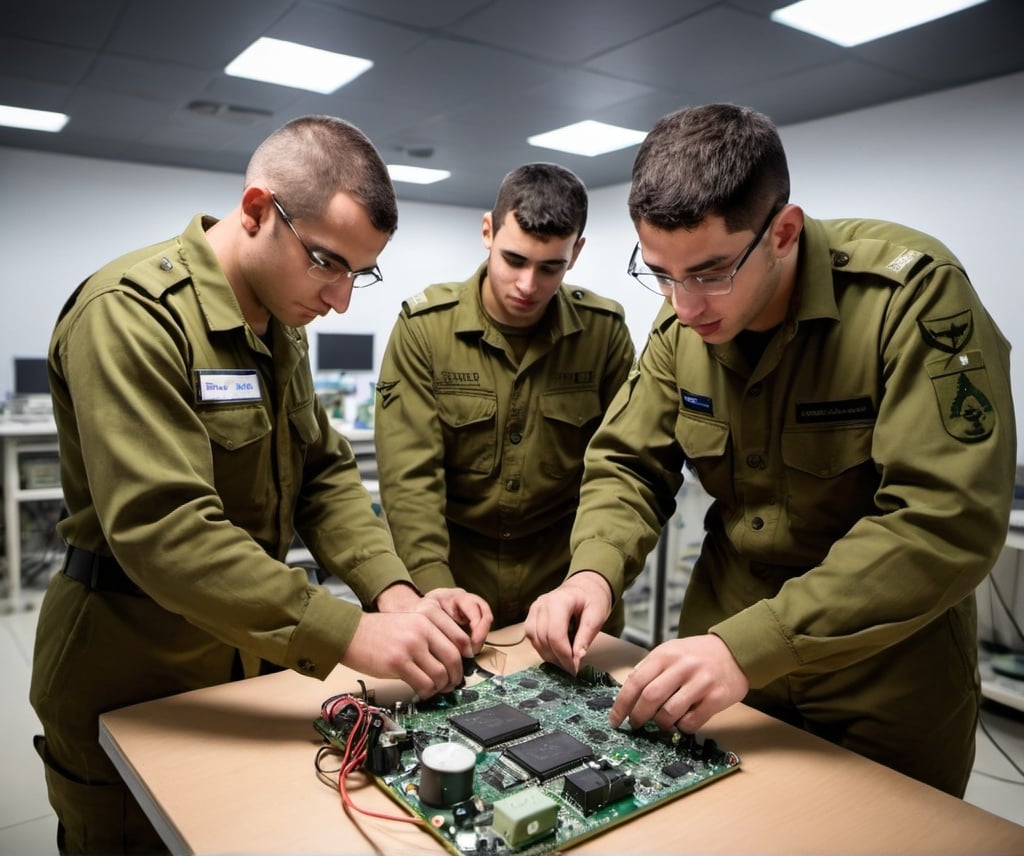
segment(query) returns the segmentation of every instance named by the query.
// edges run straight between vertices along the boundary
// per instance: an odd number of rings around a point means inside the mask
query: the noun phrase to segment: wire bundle
[[[318,750],[315,761],[318,778],[332,787],[336,786],[346,809],[353,809],[366,815],[384,819],[423,825],[421,818],[386,814],[359,807],[352,801],[347,788],[348,777],[365,766],[370,748],[383,726],[385,711],[349,694],[330,697],[322,704],[321,713],[324,720],[345,733],[344,750],[331,745],[325,745]],[[325,770],[322,761],[328,755],[340,758],[340,767],[336,770]],[[336,773],[337,784],[329,777]]]

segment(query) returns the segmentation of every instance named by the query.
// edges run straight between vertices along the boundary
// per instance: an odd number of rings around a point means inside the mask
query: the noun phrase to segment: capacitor
[[[435,807],[448,808],[471,797],[473,790],[473,776],[476,760],[476,753],[465,745],[453,742],[442,742],[429,745],[423,749],[420,758],[421,766],[419,788],[419,798],[421,803]]]

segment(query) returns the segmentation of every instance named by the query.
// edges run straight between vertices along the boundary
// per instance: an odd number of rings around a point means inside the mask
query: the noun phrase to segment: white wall
[[[792,199],[812,217],[873,217],[901,221],[936,235],[961,258],[984,301],[1016,348],[1013,355],[1014,389],[1018,412],[1018,437],[1024,432],[1024,313],[1014,306],[1019,298],[1017,245],[1024,242],[1021,212],[1024,201],[1024,73],[782,129],[793,179]],[[12,387],[11,357],[44,355],[54,318],[66,296],[85,275],[118,253],[177,234],[197,210],[222,216],[236,205],[241,189],[240,176],[135,165],[0,147],[0,394]],[[355,294],[349,313],[315,321],[310,331],[375,332],[378,362],[401,300],[430,282],[466,278],[483,258],[478,229],[482,210],[401,201],[399,231],[380,259],[386,282]],[[626,211],[628,175],[623,184],[592,190],[587,244],[569,279],[620,300],[626,307],[633,338],[641,345],[659,302],[624,273],[636,237]]]

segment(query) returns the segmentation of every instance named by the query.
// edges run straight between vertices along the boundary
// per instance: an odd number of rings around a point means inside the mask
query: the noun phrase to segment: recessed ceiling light
[[[845,47],[853,46],[931,21],[979,4],[986,0],[802,0],[774,11],[770,15],[772,20],[828,40]]]
[[[40,131],[55,132],[60,132],[69,120],[68,115],[62,113],[2,105],[0,105],[0,125]]]
[[[431,184],[450,178],[451,171],[413,166],[392,164],[388,164],[387,168],[392,181],[420,184]]]
[[[332,93],[374,66],[371,60],[323,50],[283,40],[261,37],[246,49],[225,68],[225,74],[326,94]]]
[[[591,157],[631,146],[640,143],[646,136],[646,132],[616,126],[593,120],[586,120],[547,132],[529,137],[526,141],[532,145]]]

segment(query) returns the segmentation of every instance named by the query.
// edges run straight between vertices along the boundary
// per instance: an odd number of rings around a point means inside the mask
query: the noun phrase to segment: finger
[[[445,634],[433,633],[428,637],[428,650],[436,665],[427,672],[435,677],[435,681],[439,692],[449,691],[457,686],[463,680],[462,653],[462,647],[454,642]],[[468,645],[468,637],[462,634],[464,638]]]
[[[609,715],[609,720],[611,727],[618,728],[632,712],[639,697],[645,686],[643,679],[638,674],[639,663],[627,678],[617,694]]]
[[[481,608],[479,608],[475,619],[470,622],[470,637],[474,656],[481,651],[485,642],[493,621],[493,615],[489,607],[486,603],[481,601]]]
[[[580,617],[572,645],[572,654],[577,670],[580,662],[589,649],[593,641],[603,625],[603,619],[599,619],[593,610],[585,609]]]

